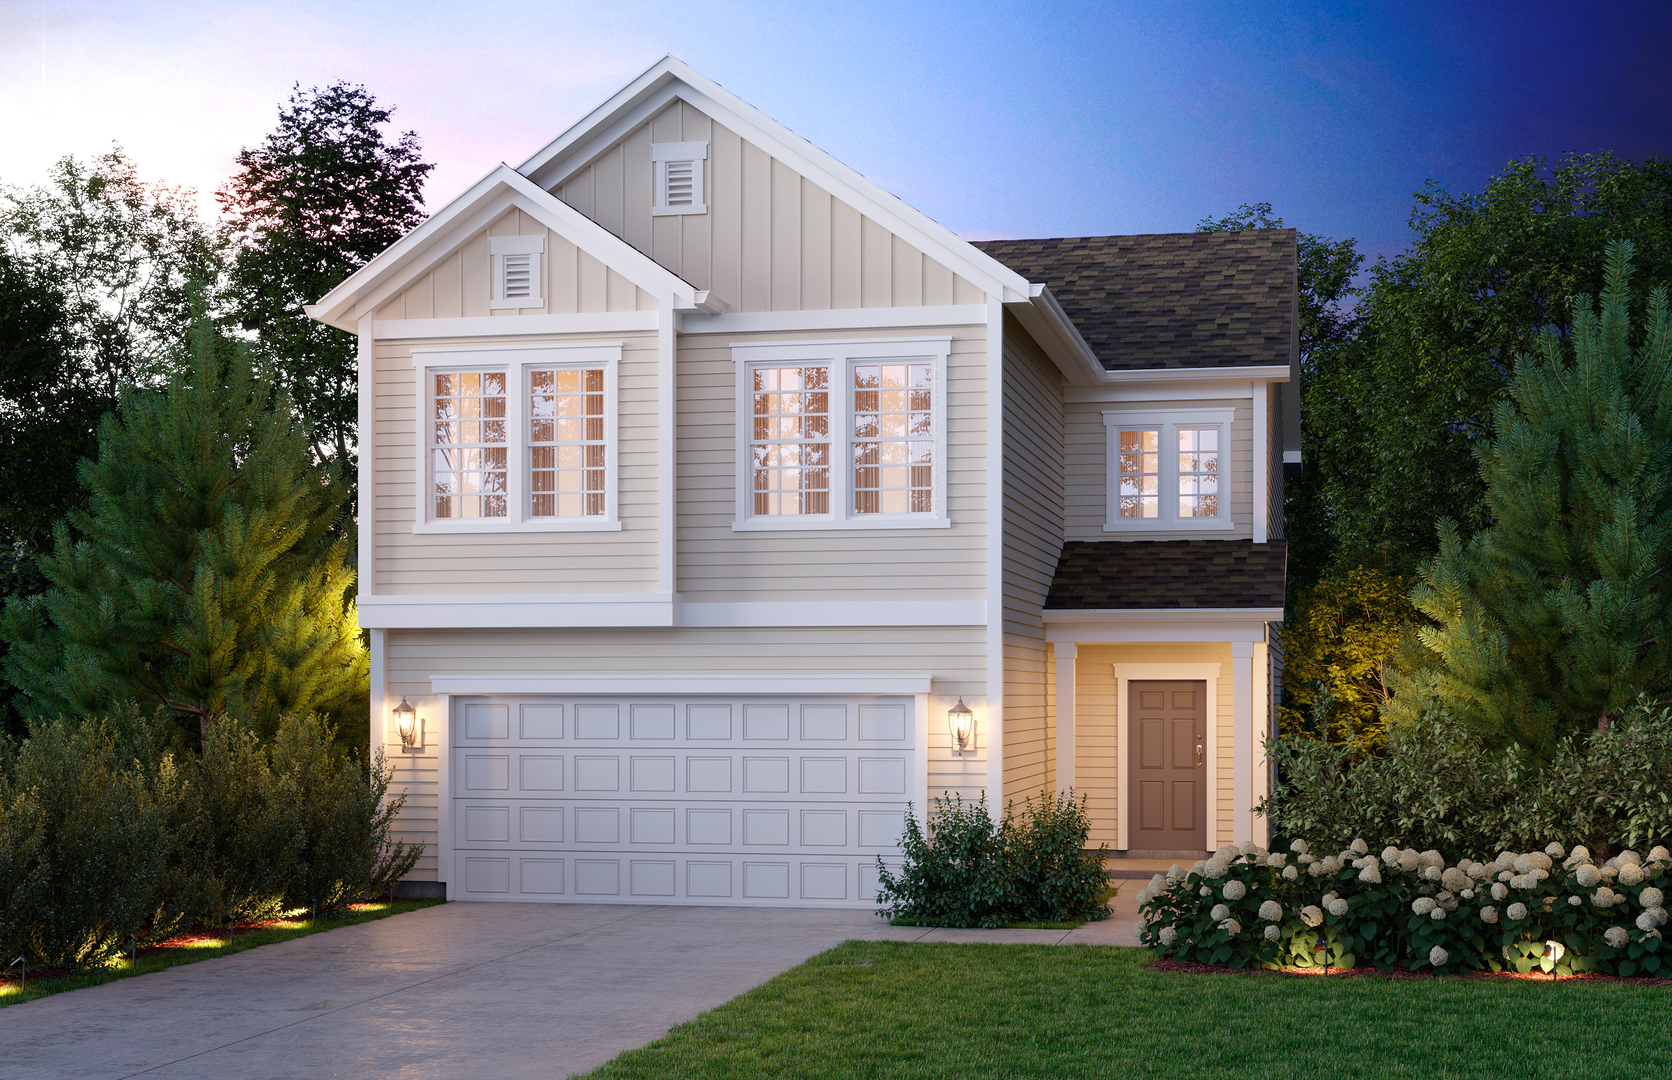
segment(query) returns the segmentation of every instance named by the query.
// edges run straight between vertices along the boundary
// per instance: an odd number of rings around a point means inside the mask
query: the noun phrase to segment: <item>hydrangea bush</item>
[[[1363,960],[1383,970],[1427,968],[1441,974],[1478,970],[1573,974],[1590,971],[1621,975],[1658,975],[1672,970],[1662,937],[1668,918],[1664,902],[1672,885],[1672,854],[1657,845],[1646,857],[1628,849],[1598,866],[1584,846],[1568,850],[1553,842],[1540,852],[1502,852],[1487,863],[1466,858],[1451,866],[1438,852],[1388,846],[1376,853],[1361,839],[1336,854],[1315,855],[1304,840],[1295,840],[1289,852],[1270,852],[1252,843],[1226,847],[1187,870],[1177,863],[1140,893],[1139,939],[1165,957],[1234,967],[1352,968]]]

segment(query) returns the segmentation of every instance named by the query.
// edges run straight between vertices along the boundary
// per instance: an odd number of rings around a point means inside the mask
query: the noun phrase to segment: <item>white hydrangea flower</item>
[[[1371,862],[1359,872],[1359,880],[1369,884],[1379,884],[1383,881],[1380,870],[1374,862]]]
[[[1439,868],[1443,868],[1445,864],[1444,857],[1436,850],[1430,849],[1420,853],[1419,858],[1420,864],[1424,866],[1431,866]]]
[[[1173,884],[1187,876],[1186,872],[1180,864],[1174,863],[1169,869],[1166,875],[1166,880],[1169,885]]]
[[[1295,839],[1290,846],[1290,851],[1299,854],[1306,854],[1309,850],[1307,843],[1301,839]]]
[[[1467,873],[1459,867],[1451,867],[1442,871],[1441,880],[1444,887],[1452,892],[1459,892],[1468,887],[1471,880]]]
[[[1525,904],[1517,902],[1511,904],[1507,910],[1507,915],[1510,920],[1515,921],[1525,920],[1528,914],[1528,910]]]
[[[1440,867],[1429,865],[1422,868],[1421,878],[1426,881],[1440,881],[1442,877],[1442,871]]]
[[[1445,949],[1439,946],[1434,946],[1431,950],[1429,956],[1429,963],[1435,967],[1440,967],[1445,966],[1449,959],[1449,955]]]
[[[1142,890],[1136,895],[1136,899],[1140,906],[1146,905],[1152,900],[1152,895],[1148,888]]]
[[[1267,865],[1273,868],[1282,869],[1285,865],[1286,859],[1282,853],[1271,853],[1267,859]]]
[[[1650,931],[1655,929],[1657,925],[1657,921],[1651,912],[1645,911],[1640,914],[1635,921],[1635,925],[1642,931]]]
[[[1641,865],[1642,859],[1640,855],[1635,851],[1631,849],[1626,849],[1620,853],[1619,857],[1622,866],[1629,863],[1632,864]]]
[[[1307,870],[1310,875],[1314,877],[1321,877],[1324,873],[1325,862],[1314,862],[1308,865]]]
[[[1645,908],[1657,908],[1662,906],[1664,902],[1664,896],[1662,890],[1652,886],[1643,888],[1638,895],[1638,903]]]
[[[1316,927],[1322,924],[1323,918],[1323,911],[1315,905],[1308,905],[1301,910],[1301,918],[1304,924],[1310,927]]]
[[[1517,876],[1512,870],[1504,870],[1497,873],[1497,880],[1501,882],[1508,882]]]
[[[1591,855],[1587,847],[1583,845],[1576,845],[1569,854],[1568,859],[1575,863],[1589,862],[1591,859]]]
[[[1472,889],[1465,889],[1461,891],[1460,895],[1463,900],[1472,900],[1475,896],[1475,891]]]
[[[1246,894],[1246,885],[1243,881],[1236,879],[1230,879],[1222,886],[1222,894],[1225,899],[1232,901],[1241,900]]]
[[[1596,907],[1605,909],[1615,905],[1621,898],[1606,886],[1601,886],[1592,897],[1592,903]]]
[[[1398,856],[1399,865],[1405,872],[1415,872],[1422,866],[1421,857],[1414,849],[1407,848],[1401,851]]]
[[[1282,875],[1285,880],[1292,882],[1297,881],[1299,874],[1297,867],[1293,865],[1287,865],[1282,870]]]
[[[1494,900],[1500,902],[1506,898],[1508,894],[1508,888],[1502,883],[1494,883],[1491,888],[1491,895]]]
[[[1548,870],[1543,868],[1535,868],[1530,872],[1528,876],[1533,878],[1537,882],[1541,882],[1549,878],[1550,874]]]
[[[1589,888],[1597,885],[1601,878],[1601,874],[1594,865],[1582,864],[1577,869],[1575,873],[1575,879],[1581,887]]]
[[[1283,909],[1281,904],[1275,900],[1268,899],[1262,903],[1258,911],[1259,918],[1268,922],[1280,922],[1283,917]]]
[[[1233,937],[1241,933],[1242,929],[1241,925],[1234,919],[1227,918],[1219,924],[1220,928],[1226,930],[1229,936]]]
[[[1213,906],[1210,912],[1210,919],[1216,923],[1221,922],[1229,917],[1230,913],[1230,908],[1226,905],[1221,903]]]
[[[1495,924],[1498,920],[1498,913],[1495,907],[1489,905],[1482,908],[1480,913],[1481,922],[1489,924]]]
[[[1603,863],[1604,868],[1617,871],[1624,864],[1618,855],[1607,860]]]
[[[1527,874],[1533,867],[1530,854],[1521,854],[1514,861],[1511,868],[1514,872],[1518,876]]]
[[[1334,874],[1341,870],[1343,865],[1341,860],[1334,856],[1327,856],[1320,865],[1322,866],[1322,873],[1329,874]]]
[[[1443,906],[1437,906],[1429,913],[1431,919],[1437,921],[1442,921],[1446,919],[1447,915],[1447,909]]]
[[[1302,853],[1296,860],[1299,865],[1305,866],[1309,866],[1314,864],[1318,861],[1315,856],[1308,853]]]
[[[1577,895],[1570,895],[1567,901],[1570,906],[1577,907],[1582,906],[1583,902],[1583,898]]]
[[[1416,899],[1412,904],[1411,909],[1414,914],[1421,915],[1427,914],[1436,908],[1436,902],[1432,897],[1423,896]]]
[[[1354,839],[1350,846],[1350,850],[1359,855],[1366,855],[1369,851],[1368,844],[1362,839]]]
[[[1261,853],[1261,848],[1251,840],[1244,842],[1240,849],[1241,855],[1245,857],[1258,857]]]
[[[1630,933],[1626,928],[1614,926],[1607,929],[1604,934],[1604,938],[1607,944],[1616,949],[1625,947],[1630,941]]]
[[[1212,895],[1212,889],[1205,885],[1199,888],[1199,896],[1205,898]]]
[[[1157,873],[1150,879],[1149,888],[1152,893],[1158,893],[1165,890],[1167,879],[1163,874]]]
[[[1225,877],[1229,869],[1229,862],[1221,861],[1217,856],[1208,861],[1204,869],[1204,876],[1212,881]]]
[[[1265,939],[1272,942],[1276,942],[1281,939],[1282,933],[1280,927],[1275,924],[1268,924],[1264,929],[1264,935]]]
[[[1618,867],[1610,867],[1605,864],[1601,871],[1602,877],[1604,881],[1612,882],[1618,879]]]
[[[1644,879],[1645,875],[1640,865],[1636,863],[1627,863],[1620,868],[1618,881],[1623,885],[1632,886],[1640,884]]]
[[[1398,848],[1390,845],[1383,850],[1380,857],[1382,862],[1385,864],[1393,865],[1398,863],[1400,858],[1400,852]]]
[[[1176,929],[1172,927],[1165,927],[1159,933],[1159,939],[1162,945],[1170,948],[1176,943],[1178,935]]]
[[[1198,860],[1193,864],[1191,872],[1192,873],[1199,875],[1203,873],[1207,864],[1206,860]]]
[[[1148,928],[1146,922],[1141,919],[1134,925],[1133,931],[1134,935],[1141,941],[1146,935]]]
[[[1648,856],[1648,861],[1653,862],[1667,862],[1672,861],[1672,853],[1664,846],[1657,846],[1652,848]]]
[[[1553,841],[1544,848],[1544,853],[1553,860],[1562,859],[1566,853],[1562,845],[1557,842]]]
[[[1328,910],[1331,915],[1338,917],[1344,916],[1348,913],[1350,906],[1348,901],[1344,899],[1338,898],[1331,901],[1328,905]]]

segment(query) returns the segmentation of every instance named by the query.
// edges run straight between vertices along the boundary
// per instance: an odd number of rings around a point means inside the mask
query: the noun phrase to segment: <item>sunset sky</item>
[[[200,0],[0,0],[0,183],[35,184],[55,158],[123,145],[147,178],[210,191],[227,176],[238,148],[260,141],[293,83],[363,82],[437,162],[427,200],[436,209],[501,160],[516,164],[666,53],[672,53],[963,236],[974,238],[1183,231],[1246,202],[1269,201],[1289,223],[1311,232],[1359,238],[1361,251],[1393,253],[1407,241],[1411,196],[1430,177],[1451,191],[1477,190],[1512,157],[1607,149],[1628,157],[1672,154],[1672,78],[1667,69],[1672,3],[964,3],[539,3],[503,6],[442,0],[237,3]]]

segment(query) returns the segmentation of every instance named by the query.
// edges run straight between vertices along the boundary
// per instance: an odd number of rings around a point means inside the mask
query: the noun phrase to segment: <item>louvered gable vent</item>
[[[701,142],[652,143],[652,159],[655,172],[652,215],[706,214],[703,178],[709,143]]]
[[[490,251],[492,264],[493,292],[491,308],[539,308],[544,306],[540,281],[540,256],[543,252],[545,236],[490,236]]]

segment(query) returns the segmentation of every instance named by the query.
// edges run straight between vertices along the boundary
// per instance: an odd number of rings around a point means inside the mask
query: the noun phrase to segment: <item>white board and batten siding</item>
[[[460,697],[452,700],[452,868],[449,897],[463,900],[874,907],[879,856],[896,864],[908,800],[922,801],[916,697],[702,697]]]

